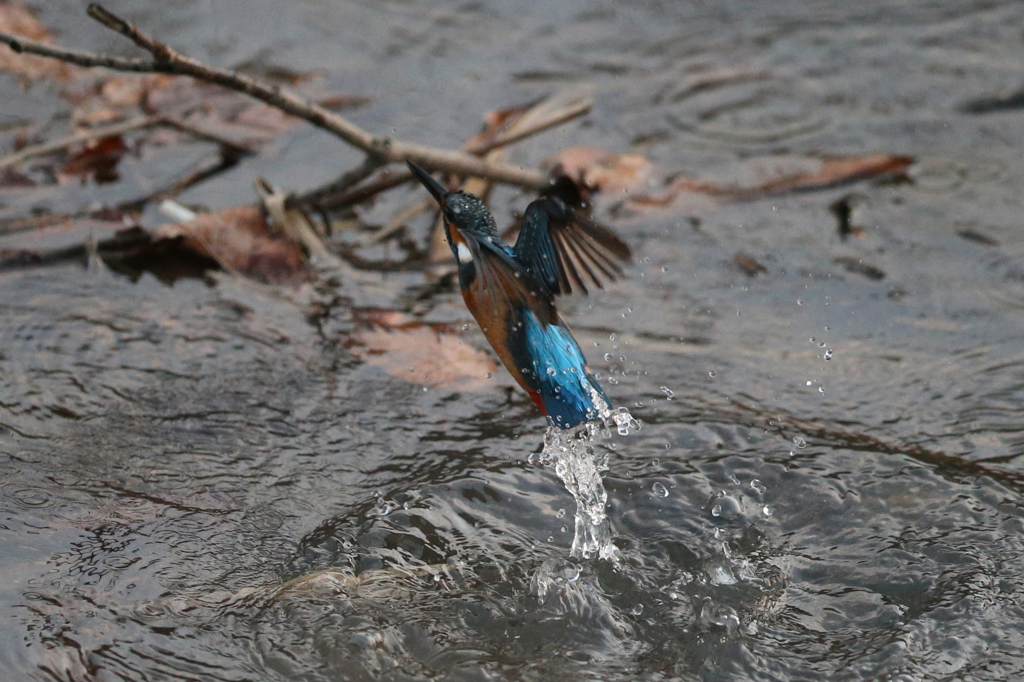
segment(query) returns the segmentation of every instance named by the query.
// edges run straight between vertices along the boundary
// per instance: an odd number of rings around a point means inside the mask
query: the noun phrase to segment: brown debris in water
[[[226,270],[244,275],[258,281],[273,284],[294,284],[306,281],[310,278],[302,248],[298,243],[274,234],[267,222],[261,206],[247,204],[200,216],[191,221],[162,226],[154,232],[157,239],[182,239],[185,246],[196,254],[211,258]]]
[[[448,325],[429,325],[412,319],[400,312],[391,310],[360,310],[359,317],[368,325],[353,337],[352,350],[357,356],[369,364],[383,368],[389,375],[412,383],[444,389],[480,392],[493,390],[495,383],[491,378],[498,370],[497,364],[483,351],[463,340],[454,328]]]

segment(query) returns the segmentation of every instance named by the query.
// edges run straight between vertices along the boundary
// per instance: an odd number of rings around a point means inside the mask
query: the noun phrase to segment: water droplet
[[[827,349],[824,354],[823,358],[827,361],[831,360],[833,356],[833,352],[832,349]]]
[[[818,388],[818,392],[822,394],[826,393],[825,392],[824,388],[819,386]]]
[[[797,436],[792,439],[797,448],[804,448],[808,445],[806,441],[803,437]]]
[[[798,306],[802,306],[803,305],[803,301],[801,299],[797,299],[796,303],[797,303]]]
[[[709,371],[708,373],[709,377],[713,377],[712,378],[716,376],[716,372],[714,371]]]
[[[632,614],[636,616],[640,616],[643,612],[644,608],[642,604],[638,603],[633,606],[632,610]]]
[[[489,379],[493,377],[493,373],[489,372],[486,373],[486,378]]]
[[[614,356],[613,354],[609,352],[604,354],[604,359],[607,361],[612,361],[614,360]]]
[[[716,495],[717,499],[711,509],[712,516],[725,518],[726,519],[734,518],[741,514],[742,510],[740,502],[737,498],[730,495],[726,495],[721,491]]]
[[[668,272],[668,267],[666,266],[662,266],[661,270],[663,273]]]
[[[763,485],[759,479],[754,479],[750,482],[750,486],[757,494],[764,494],[768,488],[764,485]]]
[[[766,516],[771,516],[773,512],[769,505],[765,505],[762,510],[763,514]]]
[[[467,324],[462,325],[461,330],[464,332],[469,330],[470,328],[470,324],[466,323]]]
[[[562,508],[558,510],[556,514],[557,518],[564,518],[565,514],[566,513],[564,508]]]
[[[706,625],[712,625],[722,627],[731,630],[738,628],[740,624],[740,620],[736,612],[732,607],[714,604],[710,597],[705,597],[700,614],[700,620]]]
[[[560,532],[564,533],[567,532],[567,526],[563,526],[560,528]]]
[[[611,333],[609,337],[610,340],[612,341],[616,340],[617,336],[615,333]]]
[[[669,492],[665,486],[659,482],[655,482],[652,487],[653,492],[658,496],[663,498],[668,496]]]
[[[819,342],[818,345],[820,347],[825,347],[826,343],[823,341],[821,342]]]
[[[667,397],[669,399],[673,398],[675,394],[672,390],[665,386],[661,386],[660,388],[661,390]]]

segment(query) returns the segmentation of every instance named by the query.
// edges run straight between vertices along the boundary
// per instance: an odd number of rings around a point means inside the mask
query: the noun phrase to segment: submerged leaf
[[[6,48],[0,49],[0,71],[11,73],[21,76],[26,84],[35,80],[50,79],[66,83],[72,80],[75,72],[81,69],[57,60],[35,55],[20,54]],[[32,40],[42,42],[52,42],[52,35],[36,18],[29,8],[17,0],[0,0],[0,30]]]
[[[616,154],[601,148],[590,146],[572,146],[544,159],[543,165],[550,168],[553,176],[565,175],[591,190],[608,193],[633,191],[652,176],[653,166],[643,155],[633,152]]]
[[[72,156],[68,162],[60,171],[66,175],[91,176],[99,183],[110,182],[117,180],[116,166],[128,149],[120,135],[114,135],[90,141],[84,148]]]
[[[369,364],[383,368],[389,375],[417,384],[452,390],[479,391],[493,390],[495,383],[490,378],[498,369],[496,363],[484,352],[461,339],[454,329],[446,325],[427,325],[416,321],[396,311],[360,311],[370,326],[355,335],[353,350],[356,355]]]

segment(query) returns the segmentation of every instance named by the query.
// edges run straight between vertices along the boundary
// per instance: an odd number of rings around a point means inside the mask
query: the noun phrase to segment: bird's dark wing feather
[[[574,286],[586,294],[589,281],[601,289],[603,280],[614,281],[623,273],[620,264],[631,261],[630,247],[610,230],[577,214],[557,198],[545,197],[534,201],[527,207],[518,239],[513,250],[516,259],[537,282],[550,294],[570,294]]]

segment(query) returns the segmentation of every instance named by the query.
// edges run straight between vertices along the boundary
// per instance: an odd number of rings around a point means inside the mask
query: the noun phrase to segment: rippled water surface
[[[503,371],[477,392],[425,387],[393,377],[352,351],[361,307],[391,304],[428,322],[471,322],[455,291],[418,299],[419,273],[380,276],[373,296],[353,282],[311,294],[325,305],[313,316],[304,293],[247,284],[227,275],[166,284],[67,265],[0,274],[0,662],[12,679],[63,680],[664,680],[1001,680],[1024,676],[1024,426],[1024,201],[1024,111],[1011,105],[1024,80],[1021,57],[1024,5],[1008,1],[863,2],[730,0],[725,2],[404,3],[249,0],[243,13],[213,1],[111,5],[180,48],[222,64],[324,70],[328,89],[372,98],[353,118],[366,127],[424,143],[458,146],[490,109],[584,82],[594,88],[598,103],[588,119],[522,145],[512,156],[525,164],[570,143],[633,149],[666,166],[729,179],[756,156],[897,153],[915,157],[909,181],[775,197],[692,211],[606,217],[638,254],[627,281],[561,307],[612,398],[642,422],[641,431],[602,440],[609,517],[619,561],[569,560],[575,508],[553,469],[538,462],[546,425]],[[216,208],[252,201],[251,178],[260,173],[289,188],[316,186],[359,158],[321,133],[299,126],[264,153],[181,197]],[[128,50],[82,17],[78,2],[38,3],[39,16],[68,45]],[[4,77],[5,117],[60,116],[67,106],[42,87],[23,91]],[[69,188],[48,198],[56,209],[134,193],[153,170],[128,168],[119,186]],[[851,190],[863,238],[841,241],[829,205]],[[742,251],[768,268],[752,279],[732,261]],[[527,200],[507,194],[498,201],[500,223]],[[701,86],[706,73],[748,74]],[[483,348],[483,336],[471,325],[462,340]]]

